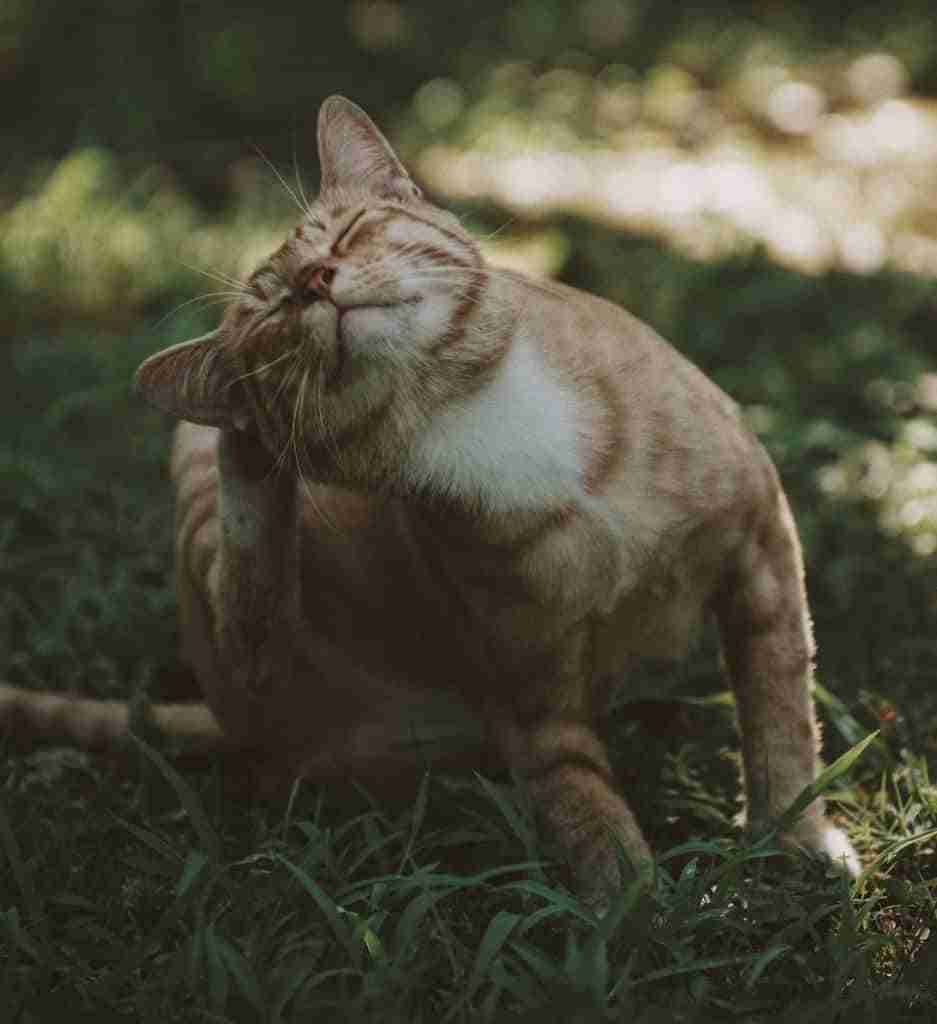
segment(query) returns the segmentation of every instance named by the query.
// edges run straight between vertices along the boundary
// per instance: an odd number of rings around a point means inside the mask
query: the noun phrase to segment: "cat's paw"
[[[789,833],[783,833],[778,837],[781,843],[826,857],[834,866],[843,870],[852,878],[858,877],[862,870],[861,862],[844,831],[828,821],[823,821],[819,825]]]
[[[591,853],[585,863],[570,865],[573,886],[582,904],[600,919],[636,884],[642,889],[650,891],[655,887],[656,868],[652,853],[641,835],[631,835],[627,847],[621,841],[602,845]]]

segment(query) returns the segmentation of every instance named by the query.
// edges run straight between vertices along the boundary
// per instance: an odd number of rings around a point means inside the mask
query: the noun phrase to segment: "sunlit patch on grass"
[[[912,393],[922,414],[906,419],[893,443],[866,440],[835,462],[824,467],[818,472],[818,484],[823,492],[833,498],[857,501],[871,501],[877,505],[880,525],[886,532],[903,537],[915,553],[923,557],[937,554],[937,416],[937,378],[932,374],[924,374]],[[895,402],[896,388],[880,381],[881,398]]]
[[[613,65],[595,78],[568,68],[540,72],[517,61],[497,67],[478,100],[466,110],[449,143],[428,146],[419,159],[419,171],[434,188],[453,198],[491,201],[523,217],[537,219],[561,212],[586,216],[609,226],[657,236],[698,259],[717,259],[758,244],[779,263],[813,274],[836,267],[867,275],[887,266],[937,276],[937,110],[933,103],[905,95],[908,75],[900,61],[887,53],[868,53],[846,63],[799,67],[743,60],[736,75],[717,86],[706,86],[687,70],[670,64],[657,67],[642,80]],[[433,111],[418,96],[416,115],[428,125]]]

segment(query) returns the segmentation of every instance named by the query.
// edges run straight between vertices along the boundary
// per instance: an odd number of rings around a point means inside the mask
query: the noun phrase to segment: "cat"
[[[607,300],[489,266],[459,220],[426,200],[380,131],[360,108],[337,95],[323,102],[317,126],[322,188],[289,239],[247,279],[214,332],[154,354],[138,369],[136,384],[148,402],[179,420],[170,463],[176,498],[176,576],[183,658],[195,669],[205,703],[153,706],[154,726],[198,749],[253,750],[271,787],[300,775],[319,780],[388,777],[426,759],[457,763],[495,752],[518,780],[571,867],[574,886],[600,909],[622,885],[622,864],[643,872],[652,854],[621,792],[596,727],[614,692],[628,688],[629,673],[641,659],[685,657],[705,612],[714,613],[736,700],[749,828],[767,827],[817,775],[819,738],[810,692],[814,650],[797,532],[775,469],[729,397],[645,325]],[[5,689],[0,692],[0,718],[45,735],[66,734],[88,746],[116,744],[129,728],[127,706]],[[858,874],[859,862],[844,833],[827,820],[818,798],[783,838]]]

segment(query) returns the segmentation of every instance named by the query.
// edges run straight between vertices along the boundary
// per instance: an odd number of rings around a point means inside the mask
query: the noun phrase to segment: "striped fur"
[[[602,299],[491,268],[454,217],[424,201],[382,136],[358,107],[333,97],[320,112],[321,193],[295,232],[250,278],[215,333],[151,357],[137,375],[144,396],[179,419],[171,463],[177,502],[176,573],[184,657],[194,668],[206,697],[187,720],[176,709],[156,709],[157,724],[207,748],[226,745],[261,752],[271,785],[300,773],[319,778],[384,775],[457,751],[476,763],[491,746],[527,787],[542,819],[565,851],[579,889],[600,908],[619,884],[618,846],[637,867],[651,854],[619,790],[595,724],[637,660],[684,655],[706,610],[714,610],[737,697],[749,815],[755,826],[771,820],[818,772],[818,736],[809,694],[813,649],[797,535],[774,469],[729,399],[642,323]],[[0,689],[0,713],[82,741],[116,742],[127,723],[115,705],[61,704]],[[819,800],[804,815],[789,840],[858,866],[846,838],[825,820]]]

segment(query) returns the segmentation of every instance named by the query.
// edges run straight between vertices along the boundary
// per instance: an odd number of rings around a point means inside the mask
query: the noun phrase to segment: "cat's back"
[[[518,273],[505,274],[530,335],[539,341],[545,359],[581,385],[598,380],[614,391],[618,401],[627,402],[636,411],[683,405],[688,417],[712,416],[722,422],[726,430],[743,429],[736,403],[699,369],[651,327],[616,303],[566,284],[537,281]]]
[[[545,364],[574,391],[585,431],[593,436],[592,454],[585,472],[585,488],[591,495],[623,498],[632,504],[646,497],[660,516],[671,505],[686,512],[722,508],[767,497],[774,474],[769,459],[745,422],[738,405],[709,378],[648,325],[614,303],[563,284],[537,282],[515,273],[511,278],[529,342],[539,349]]]
[[[624,664],[631,654],[670,658],[686,651],[698,627],[703,609],[727,563],[760,518],[773,516],[780,494],[777,475],[766,452],[746,424],[736,403],[655,331],[617,305],[568,286],[533,282],[517,275],[514,279],[526,331],[525,343],[539,347],[545,366],[572,387],[579,412],[580,434],[590,439],[583,449],[581,514],[571,527],[593,538],[584,549],[597,548],[595,537],[606,537],[604,563],[614,566],[604,607],[609,611],[596,636],[598,663],[609,668]]]

